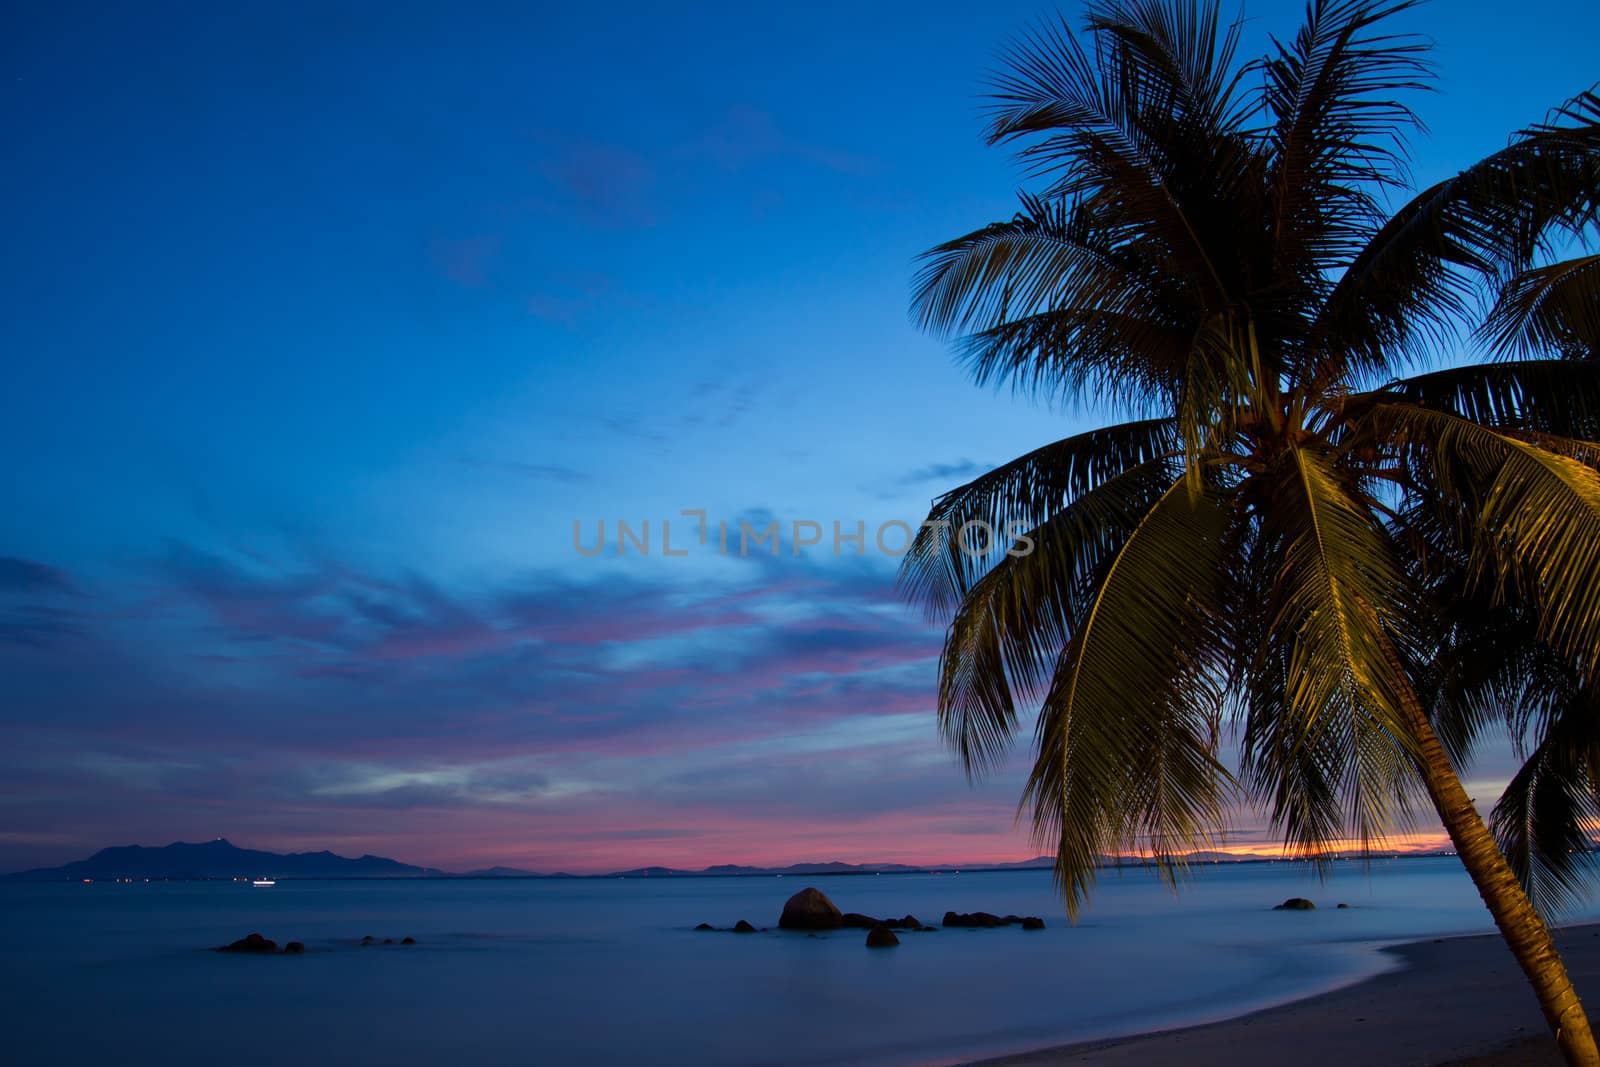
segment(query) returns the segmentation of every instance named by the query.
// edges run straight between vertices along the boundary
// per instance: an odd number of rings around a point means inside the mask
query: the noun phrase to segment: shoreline
[[[1397,942],[1375,950],[1398,960],[1400,965],[1334,989],[1219,1021],[1049,1047],[971,1062],[966,1067],[1053,1067],[1069,1065],[1131,1067],[1171,1065],[1233,1067],[1319,1067],[1378,1061],[1391,1067],[1557,1067],[1562,1060],[1523,975],[1497,933]],[[1589,1005],[1600,992],[1600,922],[1557,929],[1556,939],[1576,987]]]

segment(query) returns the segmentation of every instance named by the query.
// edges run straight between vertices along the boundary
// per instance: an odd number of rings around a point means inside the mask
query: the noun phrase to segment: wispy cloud
[[[735,170],[774,160],[805,163],[835,172],[852,175],[870,174],[879,168],[877,161],[867,156],[843,150],[795,135],[783,129],[770,112],[745,104],[730,106],[713,125],[683,144],[682,154],[691,158],[707,160],[724,169]]]
[[[869,724],[915,718],[932,755],[931,682],[938,638],[894,601],[888,565],[809,558],[739,562],[713,587],[692,575],[604,573],[585,579],[539,572],[481,587],[446,586],[418,574],[387,574],[328,559],[251,557],[175,543],[107,608],[71,621],[81,632],[72,652],[0,639],[9,702],[26,713],[0,728],[12,745],[0,759],[0,781],[27,766],[57,790],[89,789],[128,800],[122,811],[176,818],[176,798],[205,806],[219,826],[241,826],[276,811],[280,828],[300,821],[317,828],[305,843],[327,843],[366,811],[404,812],[415,831],[448,813],[456,826],[498,825],[494,812],[510,805],[528,817],[559,811],[619,843],[636,839],[639,862],[714,862],[735,854],[712,851],[720,833],[707,831],[724,805],[758,811],[771,802],[767,783],[700,772],[760,753],[792,767],[796,782],[874,733]],[[51,817],[118,841],[138,837],[109,806],[91,817],[66,804]],[[638,809],[641,825],[672,831],[635,839],[620,811]],[[571,837],[565,866],[593,867]],[[941,763],[938,790],[963,788]],[[896,808],[917,792],[880,798]],[[14,802],[0,790],[0,813]]]
[[[66,571],[52,565],[16,557],[0,557],[0,644],[38,648],[49,647],[81,638],[84,632],[86,598],[79,586]]]
[[[480,470],[500,472],[524,479],[572,485],[586,484],[594,479],[591,474],[566,465],[514,460],[489,460],[472,457],[464,457],[459,461],[464,465]]]
[[[48,564],[15,557],[0,556],[0,592],[43,593],[56,593],[77,594],[77,587],[63,570]]]
[[[429,247],[431,258],[441,273],[450,281],[463,288],[478,289],[486,286],[502,244],[502,237],[496,233],[453,239],[437,239]]]
[[[903,486],[915,486],[930,482],[958,483],[968,481],[990,469],[991,465],[979,463],[963,458],[953,462],[936,463],[914,469],[901,476],[897,483]]]
[[[607,275],[591,272],[568,272],[546,276],[526,301],[526,311],[536,318],[568,327],[576,327],[583,319],[607,305],[615,305],[626,299],[616,291],[613,279]]]
[[[554,145],[538,168],[556,199],[556,208],[578,211],[590,223],[604,226],[635,228],[653,225],[657,221],[654,200],[657,177],[656,169],[642,154],[621,146],[582,140],[570,140]]]

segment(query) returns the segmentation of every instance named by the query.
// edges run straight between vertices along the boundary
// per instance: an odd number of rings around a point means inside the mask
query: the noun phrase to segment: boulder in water
[[[1029,916],[1021,918],[1021,926],[1023,930],[1039,930],[1044,929],[1046,925],[1042,918]]]
[[[867,933],[866,946],[870,948],[877,948],[894,947],[900,944],[898,937],[886,926],[880,925],[874,927]]]
[[[1305,898],[1296,897],[1285,900],[1282,904],[1275,906],[1273,910],[1293,910],[1302,911],[1315,910],[1315,904],[1311,901]]]
[[[216,951],[251,954],[263,954],[276,952],[277,946],[274,941],[265,938],[259,933],[251,933],[246,936],[227,945],[219,947]]]
[[[756,928],[747,921],[740,919],[733,928],[734,933],[750,933],[757,932]]]
[[[302,954],[306,951],[303,943],[299,941],[289,941],[284,947],[283,952],[286,954]]]
[[[702,922],[694,928],[697,931],[713,931],[715,928],[709,923]]]
[[[780,928],[805,930],[838,929],[843,925],[843,915],[827,896],[815,888],[807,887],[794,895],[785,903],[779,922]]]

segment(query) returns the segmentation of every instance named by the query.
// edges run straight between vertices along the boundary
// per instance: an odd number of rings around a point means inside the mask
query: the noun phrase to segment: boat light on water
[[[275,880],[266,878],[252,880],[252,885],[256,887],[270,887],[276,884]]]

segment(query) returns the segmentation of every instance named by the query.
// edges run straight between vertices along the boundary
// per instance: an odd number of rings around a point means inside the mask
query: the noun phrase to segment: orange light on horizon
[[[1454,850],[1447,834],[1441,832],[1397,835],[1378,841],[1363,843],[1357,839],[1341,839],[1329,842],[1321,854],[1336,857],[1344,854],[1365,852],[1375,857],[1389,855]],[[1193,852],[1252,858],[1279,860],[1307,860],[1315,857],[1290,848],[1283,842],[1251,842],[1234,844],[1221,844],[1197,849]],[[1130,851],[1115,853],[1116,858],[1134,860],[1151,859],[1149,852]]]

